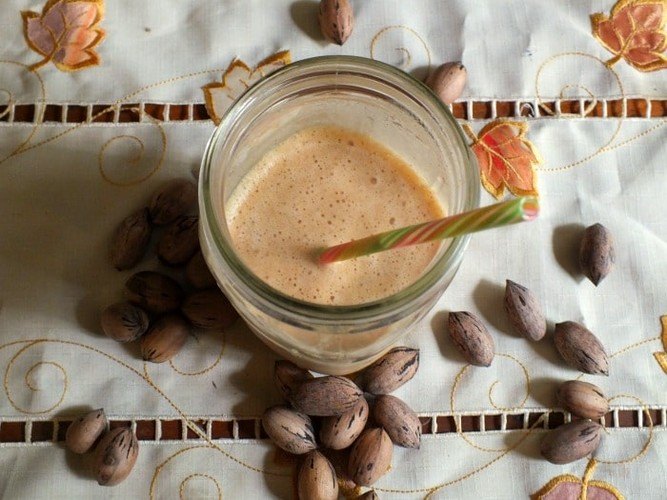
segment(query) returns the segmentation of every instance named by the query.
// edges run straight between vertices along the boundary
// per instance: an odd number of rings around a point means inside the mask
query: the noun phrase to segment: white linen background
[[[421,348],[421,368],[416,378],[396,393],[421,414],[448,414],[454,378],[464,365],[443,335],[446,310],[478,311],[490,327],[500,353],[510,354],[523,363],[532,380],[524,410],[551,408],[555,383],[578,375],[560,362],[549,340],[532,345],[510,333],[500,305],[506,277],[530,287],[541,299],[551,323],[569,319],[585,323],[612,352],[660,334],[659,316],[667,313],[667,275],[666,128],[662,127],[636,140],[564,172],[540,172],[543,213],[538,222],[474,236],[455,281],[427,319],[405,341]],[[406,47],[412,55],[408,69],[422,74],[429,57],[416,31],[430,49],[432,63],[461,58],[469,72],[469,83],[462,99],[534,100],[537,71],[551,56],[578,50],[607,60],[612,56],[591,36],[589,14],[610,11],[613,1],[546,4],[538,1],[400,2],[390,0],[357,2],[357,25],[349,42],[342,48],[312,40],[303,29],[307,2],[271,1],[121,1],[107,2],[103,27],[108,34],[99,49],[103,64],[75,73],[58,72],[52,65],[41,69],[48,103],[110,103],[145,86],[193,72],[223,68],[237,55],[251,66],[280,49],[291,49],[293,59],[336,53],[369,56],[373,36],[387,26],[402,25],[414,30],[389,29],[375,46],[375,56],[398,65],[405,56],[395,48]],[[142,371],[138,354],[98,334],[97,317],[100,308],[117,298],[128,273],[116,273],[105,260],[109,237],[116,223],[166,179],[191,173],[214,126],[208,121],[163,124],[167,140],[165,162],[156,174],[136,186],[121,189],[104,181],[97,166],[101,147],[110,139],[124,134],[144,139],[149,155],[129,174],[126,166],[136,144],[118,140],[107,150],[105,168],[121,177],[153,166],[161,143],[154,124],[85,125],[55,141],[15,157],[0,166],[0,344],[40,337],[81,343],[100,350]],[[174,417],[178,413],[145,382],[125,368],[77,345],[38,344],[11,362],[22,345],[0,349],[0,367],[7,371],[6,392],[0,392],[0,421],[28,418],[19,408],[40,412],[59,400],[65,379],[52,365],[43,365],[31,374],[39,392],[26,388],[23,375],[37,362],[57,362],[67,371],[67,388],[61,404],[46,418],[80,405],[104,406],[111,415],[122,417]],[[279,399],[270,382],[274,356],[240,324],[225,335],[225,351],[219,366],[199,377],[182,377],[167,365],[147,367],[153,380],[187,415],[220,418],[254,417]],[[147,497],[156,465],[189,443],[165,445],[143,445],[136,471],[120,488],[100,490],[90,478],[77,476],[59,446],[0,445],[0,492],[8,498],[83,498],[99,495]],[[518,449],[466,481],[439,491],[438,497],[512,498],[535,492],[552,477],[569,472],[581,478],[585,461],[558,467],[538,459],[535,450],[540,437],[538,431]],[[457,435],[426,437],[420,452],[397,450],[391,472],[378,485],[387,488],[419,489],[453,479],[497,456],[471,448]],[[545,159],[545,168],[561,167],[588,155],[610,140],[619,120],[563,117],[530,120],[529,136]],[[656,340],[613,358],[609,378],[589,377],[609,395],[631,394],[653,407],[667,407],[666,378],[651,353],[662,349]],[[502,380],[494,390],[497,405],[515,407],[524,397],[526,386],[521,369],[507,358],[497,357],[492,368],[469,370],[455,395],[457,412],[495,412],[486,395],[495,380]],[[658,498],[667,496],[664,417],[647,454],[633,464],[599,468],[594,477],[615,485],[627,497]],[[269,482],[220,455],[212,472],[205,472],[215,451],[179,455],[180,471],[210,474],[219,480],[225,495],[242,498],[288,495],[290,480]],[[618,241],[617,269],[597,288],[573,273],[572,253],[578,228],[598,221],[610,228]],[[582,83],[600,98],[617,98],[621,94],[611,73],[591,59],[565,55],[544,68],[539,94],[545,99],[557,97],[563,85]],[[32,64],[40,57],[27,48],[21,30],[20,10],[41,11],[42,1],[4,0],[0,16],[0,59]],[[219,78],[219,73],[178,81],[145,90],[129,102],[201,103],[201,85]],[[614,68],[623,83],[624,95],[667,99],[665,72],[641,73],[621,61]],[[0,64],[0,88],[11,90],[16,103],[34,103],[40,99],[36,80],[5,64]],[[216,359],[221,338],[209,335],[180,354],[174,363],[183,369],[206,366]],[[14,149],[32,130],[32,125],[0,123],[0,159]],[[223,448],[261,468],[268,454],[266,444],[222,442]],[[603,446],[638,451],[648,430],[612,430]],[[624,119],[616,144],[655,126],[657,120]],[[41,125],[33,143],[68,129],[71,125]],[[190,496],[215,494],[210,480],[190,483]],[[472,438],[501,447],[512,432]],[[159,493],[158,499],[179,495],[177,483]],[[588,97],[582,90],[568,96]],[[395,498],[421,498],[424,493]],[[638,405],[627,398],[618,404]]]
[[[102,65],[71,74],[48,67],[42,70],[49,92],[48,103],[107,103],[151,84],[202,70],[224,69],[235,56],[253,64],[281,49],[291,49],[294,59],[330,54],[349,54],[369,56],[373,37],[384,28],[401,25],[414,30],[388,30],[376,45],[377,56],[391,63],[400,63],[406,56],[397,47],[405,47],[411,51],[410,69],[420,69],[428,63],[428,56],[416,33],[426,42],[434,64],[442,61],[462,60],[469,71],[468,85],[462,97],[511,99],[535,96],[535,70],[548,58],[559,53],[584,52],[606,60],[612,57],[591,34],[589,15],[596,12],[608,13],[614,2],[610,0],[545,3],[539,0],[482,0],[460,1],[428,0],[370,0],[354,3],[357,14],[354,33],[342,48],[308,36],[318,32],[312,18],[314,2],[285,0],[143,0],[107,0],[102,26],[108,34],[98,49]],[[20,12],[28,10],[39,12],[45,2],[37,0],[3,0],[0,12],[1,58],[32,64],[41,59],[24,42]],[[623,63],[615,65],[624,83],[626,95],[662,97],[667,93],[664,72],[641,73]],[[186,103],[203,101],[201,91],[192,79],[146,90],[138,97],[148,102]],[[600,97],[619,96],[618,91],[604,72],[586,62],[583,71],[574,63],[564,70],[565,74],[590,76],[599,84],[591,88]],[[16,95],[17,102],[35,102],[36,94],[21,92]],[[560,81],[558,87],[544,96],[555,97],[561,89]]]

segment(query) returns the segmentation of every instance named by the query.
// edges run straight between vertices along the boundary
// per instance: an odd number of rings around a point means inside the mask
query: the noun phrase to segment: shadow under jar
[[[477,208],[479,201],[479,179],[476,167],[459,126],[447,108],[420,82],[394,67],[365,58],[341,56],[332,56],[302,60],[279,70],[250,89],[229,109],[210,139],[202,162],[199,190],[201,247],[206,260],[217,281],[254,333],[273,350],[303,367],[330,374],[346,374],[359,370],[374,361],[408,332],[433,306],[452,280],[460,264],[470,236],[459,237],[442,242],[430,263],[415,281],[398,292],[381,299],[348,305],[327,305],[299,300],[270,286],[251,271],[237,251],[229,227],[229,200],[244,178],[267,153],[298,132],[308,128],[333,126],[364,135],[385,146],[408,164],[432,192],[447,215]]]

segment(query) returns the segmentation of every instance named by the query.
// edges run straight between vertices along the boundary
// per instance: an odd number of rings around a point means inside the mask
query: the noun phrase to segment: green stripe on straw
[[[350,259],[396,248],[454,237],[461,235],[535,219],[539,212],[539,201],[537,197],[527,196],[517,198],[460,214],[433,221],[397,229],[327,248],[318,255],[318,262],[325,264]]]

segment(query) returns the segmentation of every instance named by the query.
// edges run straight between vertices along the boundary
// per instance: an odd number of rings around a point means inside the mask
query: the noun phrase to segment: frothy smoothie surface
[[[265,155],[243,180],[232,196],[226,208],[229,228],[237,253],[251,270],[266,283],[292,297],[310,302],[333,305],[353,305],[380,299],[395,293],[415,282],[425,270],[439,249],[438,242],[408,247],[327,265],[317,264],[313,256],[316,249],[364,237],[372,234],[442,217],[444,211],[433,193],[409,165],[386,148],[368,137],[338,128],[314,127],[296,133]]]

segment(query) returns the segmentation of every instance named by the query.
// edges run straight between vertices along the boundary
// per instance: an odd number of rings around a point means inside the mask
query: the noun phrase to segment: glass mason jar
[[[433,306],[454,277],[469,239],[467,235],[443,242],[436,256],[418,280],[398,293],[379,300],[348,306],[321,305],[298,300],[276,290],[257,277],[237,254],[227,226],[226,204],[241,180],[266,153],[295,133],[305,128],[332,125],[370,136],[407,161],[433,191],[447,214],[453,214],[476,208],[479,203],[479,181],[477,169],[460,128],[450,112],[429,89],[406,73],[386,64],[360,57],[332,56],[302,60],[277,71],[251,88],[229,109],[210,139],[203,158],[199,184],[200,237],[203,254],[219,285],[255,334],[275,351],[303,367],[330,374],[346,374],[360,369],[375,360],[407,333]]]

